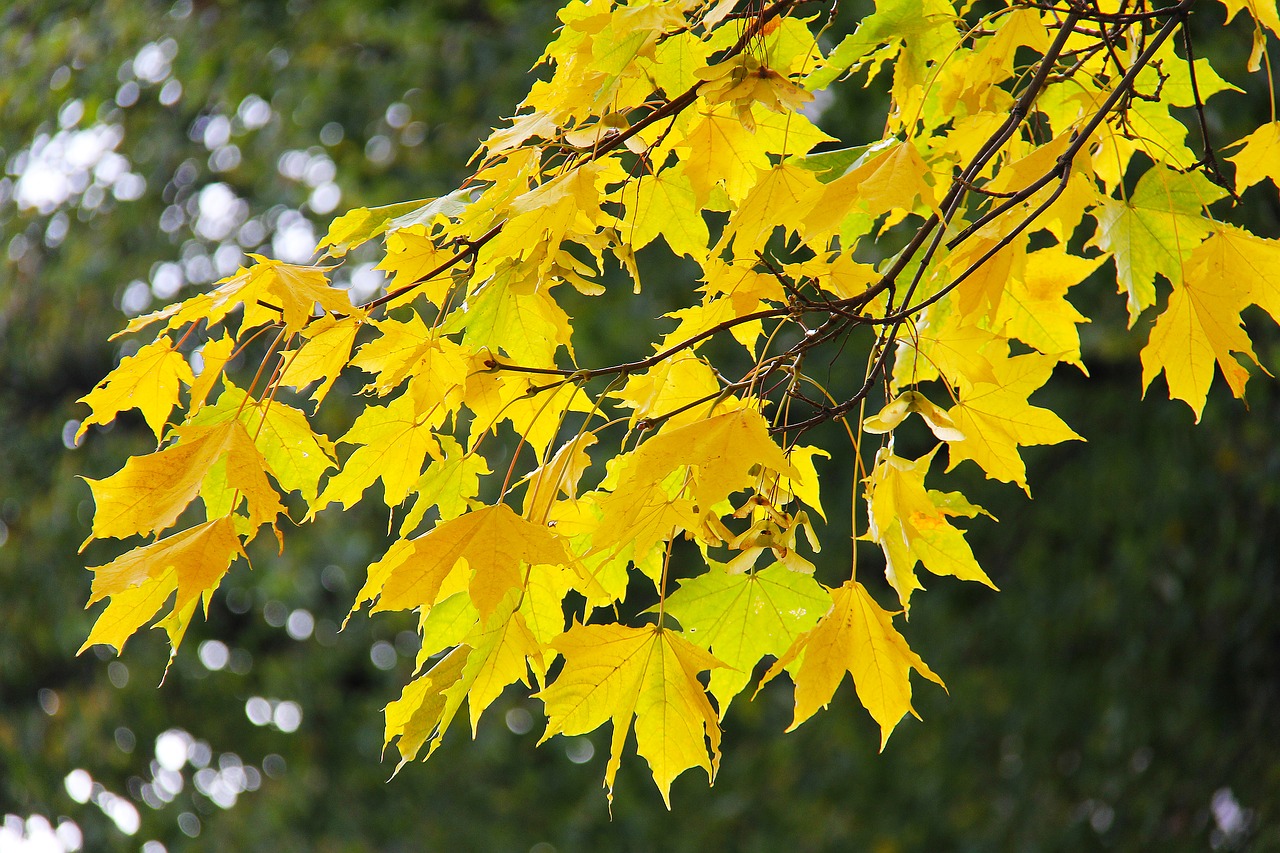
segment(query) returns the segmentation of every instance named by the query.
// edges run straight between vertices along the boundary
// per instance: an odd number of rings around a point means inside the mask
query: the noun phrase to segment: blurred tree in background
[[[872,724],[843,687],[831,712],[784,737],[791,697],[773,688],[735,709],[716,787],[681,779],[669,814],[634,761],[622,768],[612,823],[598,787],[601,742],[560,738],[538,749],[526,700],[509,699],[487,714],[475,746],[452,738],[429,766],[410,766],[388,784],[378,709],[397,695],[417,651],[411,623],[385,616],[337,630],[366,564],[386,546],[386,519],[374,513],[331,514],[283,558],[259,554],[253,572],[235,571],[158,690],[166,652],[161,636],[134,639],[127,660],[74,657],[92,621],[80,611],[96,549],[77,557],[92,505],[78,475],[101,477],[152,442],[139,417],[75,442],[80,397],[128,350],[107,340],[130,317],[234,271],[246,250],[305,262],[328,219],[345,208],[438,194],[456,185],[478,139],[518,102],[554,22],[554,2],[345,3],[340,0],[71,4],[20,0],[0,17],[0,584],[0,850],[56,833],[64,848],[349,850],[450,849],[879,850],[1271,849],[1280,845],[1280,441],[1280,393],[1265,380],[1252,387],[1248,416],[1236,402],[1214,398],[1195,428],[1182,404],[1139,399],[1134,341],[1097,334],[1084,342],[1092,381],[1060,384],[1050,405],[1092,444],[1031,453],[1036,500],[976,479],[966,490],[1002,520],[970,534],[1001,595],[942,582],[916,613],[931,628],[915,641],[952,690],[918,697],[925,723],[905,726],[880,757]],[[646,291],[651,303],[593,303],[590,337],[576,342],[586,361],[611,362],[633,326],[667,311],[661,284]],[[832,103],[820,123],[848,139],[874,111],[859,103]],[[371,293],[380,277],[357,257],[345,266],[350,287]],[[1277,235],[1276,204],[1257,198],[1254,231]],[[1112,281],[1090,283],[1088,299],[1120,315]],[[1276,373],[1280,341],[1258,340],[1261,362]],[[1218,39],[1227,50],[1249,39],[1235,25]],[[822,471],[837,483],[853,477],[837,460]],[[850,29],[860,12],[850,4],[840,19]],[[1231,79],[1260,93],[1262,80]]]

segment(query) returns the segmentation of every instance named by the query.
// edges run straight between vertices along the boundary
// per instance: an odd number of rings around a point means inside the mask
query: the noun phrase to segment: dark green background
[[[880,756],[876,731],[846,682],[830,709],[787,736],[791,697],[784,680],[734,707],[726,722],[724,764],[714,789],[694,772],[677,780],[669,813],[633,752],[624,760],[611,821],[600,785],[608,739],[597,731],[588,761],[584,742],[558,739],[534,749],[541,725],[521,735],[504,726],[538,704],[509,692],[487,714],[474,744],[459,726],[436,756],[386,782],[394,764],[380,761],[382,707],[410,674],[411,655],[382,671],[369,653],[413,626],[407,617],[357,618],[335,635],[367,564],[385,544],[385,517],[371,509],[330,515],[291,536],[286,556],[256,555],[254,570],[235,568],[206,623],[198,621],[161,689],[166,648],[158,631],[134,639],[119,663],[74,654],[91,626],[86,566],[116,556],[110,544],[75,553],[89,526],[89,490],[76,476],[104,477],[153,440],[134,414],[68,450],[64,429],[87,411],[75,403],[114,363],[128,284],[153,280],[153,265],[212,250],[186,223],[167,235],[159,225],[169,205],[184,206],[208,183],[224,181],[263,223],[265,243],[283,212],[304,206],[311,188],[281,175],[280,155],[296,149],[333,160],[343,208],[439,194],[457,185],[477,140],[518,102],[553,24],[553,6],[539,2],[345,3],[66,3],[25,1],[0,12],[0,160],[15,172],[19,153],[58,131],[58,113],[71,98],[83,102],[82,129],[98,121],[122,126],[118,151],[147,182],[141,198],[89,207],[81,194],[46,212],[18,209],[13,173],[0,185],[0,761],[0,815],[75,821],[89,850],[136,850],[153,838],[170,849],[377,850],[699,850],[1280,850],[1280,600],[1276,557],[1280,526],[1280,399],[1273,379],[1254,378],[1246,409],[1217,385],[1200,425],[1157,384],[1142,403],[1136,356],[1151,317],[1127,337],[1113,282],[1090,282],[1072,298],[1098,322],[1085,331],[1090,380],[1067,368],[1038,396],[1089,441],[1026,452],[1035,500],[960,468],[959,486],[1001,520],[971,524],[973,548],[1003,593],[937,578],[916,602],[906,634],[951,690],[915,681],[923,723],[904,721]],[[257,769],[262,783],[225,810],[196,789],[190,764],[173,803],[152,809],[139,796],[152,777],[156,737],[177,728],[209,746],[212,767],[238,760]],[[687,283],[658,274],[644,297],[575,307],[584,362],[637,355],[633,329],[681,300]],[[232,114],[251,93],[272,103],[272,120],[258,130],[232,129],[240,165],[217,173],[199,132],[210,116]],[[114,105],[141,48],[173,38],[172,74],[184,87],[176,104],[160,105],[161,83],[140,85],[135,105]],[[1250,32],[1208,8],[1198,38],[1234,83],[1260,88],[1242,69]],[[73,801],[63,780],[76,767],[135,804],[142,827],[128,837],[94,804]],[[822,124],[856,143],[876,134],[876,107],[855,94],[831,106]],[[253,696],[299,702],[304,721],[293,734],[251,724],[244,705]],[[1210,116],[1225,141],[1266,116],[1265,91],[1232,113]],[[1244,217],[1259,234],[1278,236],[1274,188],[1250,194]],[[213,637],[235,649],[239,672],[205,670],[196,650]],[[310,611],[318,631],[297,642],[263,613]],[[1277,338],[1262,315],[1247,314],[1264,365],[1278,369]],[[851,473],[838,458],[824,467],[833,517]],[[818,571],[834,582],[846,560],[832,535]],[[340,385],[329,400],[338,420],[350,413]],[[329,216],[309,215],[321,233]]]

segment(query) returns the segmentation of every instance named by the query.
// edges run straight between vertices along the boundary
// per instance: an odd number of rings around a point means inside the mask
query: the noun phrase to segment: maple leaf
[[[978,7],[941,0],[881,0],[833,50],[820,43],[831,18],[805,4],[704,0],[575,0],[564,6],[541,73],[510,123],[489,136],[461,187],[439,198],[357,209],[336,217],[317,250],[336,260],[376,240],[388,292],[359,309],[325,266],[283,263],[258,256],[205,292],[127,323],[125,332],[159,329],[88,394],[83,430],[139,408],[160,448],[89,484],[97,507],[90,538],[162,535],[203,506],[204,522],[96,567],[92,600],[110,599],[88,639],[117,646],[157,615],[174,648],[231,563],[289,497],[308,521],[333,502],[352,508],[377,481],[400,536],[373,564],[351,610],[414,610],[421,638],[415,677],[387,707],[385,737],[405,761],[434,752],[467,703],[473,735],[486,708],[516,683],[541,691],[551,736],[614,726],[605,784],[611,793],[630,728],[665,800],[675,777],[692,766],[717,774],[721,718],[758,668],[772,659],[761,684],[787,670],[795,684],[794,728],[831,700],[847,672],[885,740],[911,707],[911,670],[939,683],[855,576],[833,590],[815,581],[822,483],[815,462],[835,449],[796,443],[814,427],[844,425],[853,449],[841,452],[864,486],[852,496],[904,612],[921,587],[918,568],[991,585],[956,520],[986,513],[959,493],[925,486],[938,447],[948,446],[948,472],[969,458],[989,477],[1029,488],[1020,448],[1080,438],[1053,413],[1028,401],[1063,361],[1085,370],[1072,290],[1112,258],[1133,326],[1167,280],[1172,290],[1141,354],[1145,392],[1158,373],[1200,417],[1216,366],[1239,397],[1255,356],[1240,313],[1253,304],[1280,321],[1280,243],[1219,222],[1229,211],[1211,150],[1201,161],[1187,146],[1190,109],[1235,87],[1171,36],[1185,19],[1077,7],[1070,28],[1044,8]],[[580,365],[573,344],[589,298],[605,295],[614,263],[639,287],[646,247],[663,238],[689,285],[646,280],[658,334],[620,314],[617,363]],[[879,137],[851,145],[818,129],[822,89],[859,70],[887,106]],[[1266,122],[1235,143],[1236,188],[1280,182],[1280,124]],[[351,366],[367,375],[341,467],[317,410]],[[1229,17],[1247,7],[1256,25],[1251,65],[1260,64],[1267,31],[1280,35],[1276,3],[1224,0]],[[897,456],[894,444],[913,438],[909,417],[919,414],[937,446],[915,459]],[[695,546],[711,570],[677,582],[670,571]],[[628,595],[657,596],[658,625],[632,627],[618,619],[651,605]],[[282,387],[311,395],[312,414],[290,406]],[[865,434],[887,436],[867,471]]]
[[[369,323],[380,333],[379,337],[362,345],[349,363],[374,376],[363,392],[385,396],[411,378],[415,380],[412,391],[416,408],[425,411],[440,403],[450,411],[455,410],[469,369],[470,351],[427,327],[420,317],[414,315],[404,321],[391,319]]]
[[[168,337],[163,336],[155,342],[139,349],[137,353],[123,358],[118,366],[89,393],[78,400],[93,410],[81,423],[76,435],[77,442],[92,424],[107,424],[121,411],[138,407],[158,440],[162,438],[163,429],[174,406],[178,404],[180,383],[193,384],[195,380],[190,368],[182,354],[174,350]]]
[[[399,699],[388,704],[384,710],[385,716],[384,742],[388,745],[395,741],[401,756],[396,772],[416,757],[422,746],[430,740],[437,743],[448,698],[445,691],[460,681],[468,656],[469,648],[459,646],[439,660],[427,673],[406,684]]]
[[[982,510],[966,505],[961,513],[953,508],[950,496],[926,490],[924,480],[938,447],[915,461],[904,459],[887,450],[880,450],[872,473],[867,482],[869,532],[866,536],[881,546],[886,559],[886,576],[898,595],[904,610],[908,609],[912,592],[922,588],[913,568],[919,562],[936,575],[952,575],[964,580],[978,581],[994,589],[995,585],[977,563],[963,533],[947,521],[948,516],[958,514],[972,516]]]
[[[1225,197],[1226,191],[1212,183],[1199,172],[1180,174],[1163,167],[1155,167],[1144,174],[1128,202],[1105,199],[1102,205],[1093,244],[1114,256],[1122,293],[1127,292],[1131,326],[1140,313],[1155,302],[1155,276],[1158,272],[1175,285],[1182,284],[1183,264],[1200,242],[1210,234],[1212,222],[1202,215],[1206,205]]]
[[[328,480],[323,491],[312,505],[312,516],[333,502],[341,502],[346,509],[359,500],[364,491],[378,479],[383,480],[384,500],[388,506],[395,506],[404,500],[419,477],[428,454],[434,459],[442,458],[438,442],[429,430],[432,412],[419,414],[411,395],[403,394],[386,406],[366,408],[339,442],[358,445],[337,474]]]
[[[432,606],[436,600],[442,585],[455,571],[469,572],[467,586],[471,598],[482,618],[487,618],[509,590],[524,585],[520,567],[541,564],[568,565],[571,559],[560,539],[548,528],[525,520],[503,503],[472,511],[436,525],[432,530],[414,539],[397,541],[382,559],[369,567],[368,579],[357,597],[353,611],[364,602],[377,600],[373,611],[398,610]]]
[[[965,459],[972,459],[992,478],[1017,484],[1029,493],[1024,464],[1017,450],[1019,446],[1047,445],[1069,440],[1083,440],[1052,411],[1028,404],[1027,397],[1046,382],[1053,370],[1054,360],[1034,352],[995,362],[992,366],[997,382],[977,382],[968,390],[962,389],[960,402],[948,412],[957,429],[965,436],[964,440],[948,442],[950,458],[948,472]]]
[[[355,208],[335,218],[331,223],[325,236],[316,247],[316,251],[333,258],[342,258],[351,250],[385,232],[394,219],[425,207],[432,199],[396,203],[375,208]]]
[[[1090,322],[1065,297],[1070,288],[1083,281],[1097,269],[1106,256],[1083,258],[1072,256],[1060,251],[1044,250],[1028,254],[1024,277],[1009,282],[994,321],[1006,336],[1020,340],[1041,352],[1084,369],[1080,354],[1079,324]]]
[[[692,184],[680,165],[676,165],[648,178],[641,179],[638,183],[632,201],[627,204],[629,215],[624,231],[633,250],[639,250],[661,234],[674,253],[687,255],[700,262],[706,255],[709,236],[706,223],[694,204],[694,192]]]
[[[1230,238],[1222,237],[1202,243],[1188,260],[1182,284],[1174,288],[1165,311],[1156,321],[1148,343],[1141,353],[1144,391],[1162,370],[1165,374],[1170,396],[1187,402],[1199,422],[1216,363],[1236,397],[1243,397],[1248,371],[1232,354],[1239,353],[1257,363],[1250,340],[1241,324],[1240,312],[1250,301],[1251,278],[1230,274],[1241,270],[1231,255],[1223,256],[1232,249],[1224,245]]]
[[[703,209],[716,185],[722,186],[729,199],[735,203],[741,202],[754,184],[758,172],[769,169],[770,164],[766,150],[760,139],[741,125],[737,118],[714,110],[704,114],[684,138],[682,145],[684,170],[694,191],[695,204]]]
[[[313,432],[303,412],[273,399],[256,400],[227,380],[224,391],[215,405],[205,408],[188,421],[189,425],[215,424],[237,417],[247,432],[252,434],[254,444],[271,474],[285,492],[298,491],[308,504],[315,502],[319,488],[319,481],[327,471],[336,467],[336,449],[330,440]]]
[[[600,501],[604,516],[592,545],[595,552],[617,550],[621,542],[634,544],[636,554],[645,554],[658,542],[674,534],[672,530],[696,527],[697,508],[711,508],[734,492],[755,483],[760,468],[768,468],[790,477],[800,476],[770,437],[762,415],[749,409],[740,409],[661,432],[630,455],[621,457],[617,487]],[[679,472],[687,467],[694,470],[687,476]],[[692,500],[679,497],[687,489]]]
[[[344,367],[349,363],[351,350],[361,325],[359,319],[352,317],[337,320],[326,314],[300,332],[305,341],[299,348],[284,356],[284,367],[278,384],[300,390],[314,382],[318,383],[310,397],[318,406],[327,395]]]
[[[154,616],[176,590],[176,597],[172,612],[176,614],[193,607],[202,595],[207,597],[217,587],[230,564],[238,556],[245,556],[231,519],[223,516],[154,543],[134,549],[105,565],[90,569],[95,575],[88,606],[105,598],[111,598],[78,653],[100,642],[122,651],[126,640]],[[184,619],[168,630],[173,650],[179,646],[185,626]]]
[[[1234,144],[1243,146],[1239,152],[1228,159],[1236,165],[1235,186],[1237,193],[1269,178],[1274,186],[1280,188],[1280,122],[1269,122]]]
[[[289,332],[299,332],[309,323],[315,304],[336,315],[361,317],[364,313],[353,306],[346,291],[332,287],[325,276],[326,268],[289,264],[250,253],[254,267],[242,267],[234,274],[220,281],[215,289],[156,312],[136,318],[127,325],[123,333],[133,333],[159,320],[166,320],[167,330],[202,319],[210,326],[223,322],[234,310],[245,308],[241,325],[245,330],[266,323],[281,322]]]
[[[401,534],[405,535],[415,529],[423,519],[427,510],[433,507],[438,509],[440,520],[445,521],[455,518],[478,506],[479,478],[491,473],[485,458],[477,454],[466,453],[456,440],[447,435],[441,435],[439,439],[444,458],[429,464],[411,491],[417,496],[414,505],[401,524]]]
[[[537,695],[547,705],[548,725],[540,743],[557,734],[572,736],[591,732],[607,721],[612,721],[611,752],[604,778],[610,802],[625,740],[635,720],[637,751],[647,759],[655,781],[669,809],[670,783],[687,768],[702,767],[713,782],[720,762],[720,730],[717,717],[698,678],[698,673],[725,665],[709,654],[693,645],[678,632],[656,626],[633,628],[617,624],[578,625],[551,643],[566,658],[559,677]]]
[[[822,587],[808,575],[794,572],[779,564],[752,573],[728,573],[722,564],[710,562],[711,571],[681,582],[678,589],[667,597],[665,608],[681,625],[690,641],[714,654],[725,666],[711,671],[709,690],[717,701],[720,719],[724,717],[732,700],[750,681],[754,667],[767,655],[780,656],[791,644],[797,635],[813,627],[830,605]]]
[[[200,371],[190,389],[190,398],[189,411],[194,414],[203,407],[214,384],[220,377],[234,354],[235,341],[224,334],[220,339],[207,341],[199,350]]]
[[[236,490],[248,503],[250,523],[255,527],[274,520],[284,509],[266,477],[268,466],[239,420],[228,420],[217,424],[184,426],[175,429],[178,444],[149,455],[130,459],[119,473],[100,480],[86,479],[96,503],[91,538],[120,538],[163,531],[171,526],[199,492],[201,482],[213,467],[225,458],[227,462],[225,473],[230,488]]]
[[[907,645],[905,640],[892,624],[892,614],[882,609],[860,583],[851,581],[830,592],[831,607],[814,628],[798,636],[783,656],[771,667],[762,680],[762,686],[784,669],[790,671],[795,684],[795,715],[788,731],[794,730],[820,708],[828,705],[847,671],[852,677],[859,700],[881,727],[881,751],[895,727],[907,713],[918,716],[911,704],[910,671],[914,670],[945,689],[943,682]]]

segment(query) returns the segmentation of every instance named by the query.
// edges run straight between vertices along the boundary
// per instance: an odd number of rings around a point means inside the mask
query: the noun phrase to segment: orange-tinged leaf
[[[907,712],[919,718],[911,704],[910,673],[912,669],[942,687],[944,683],[910,648],[891,622],[893,614],[882,609],[860,583],[851,581],[831,591],[831,607],[815,628],[797,637],[788,651],[771,668],[763,680],[767,681],[788,667],[795,683],[795,717],[787,731],[793,730],[819,709],[828,705],[845,674],[852,675],[859,700],[880,726],[882,751],[895,727]],[[797,659],[799,667],[790,667]]]
[[[592,543],[593,552],[626,553],[624,546],[634,545],[636,558],[644,555],[657,544],[680,530],[696,528],[699,515],[695,508],[705,512],[734,492],[756,483],[765,467],[788,477],[800,476],[769,436],[766,423],[760,414],[748,409],[740,409],[665,431],[641,445],[637,451],[619,458],[618,486],[599,501],[604,516]]]
[[[936,448],[915,462],[899,457],[886,450],[879,451],[872,474],[867,481],[867,494],[869,529],[867,536],[881,546],[886,562],[886,577],[897,593],[904,610],[909,608],[911,594],[922,587],[913,570],[918,561],[935,575],[949,575],[995,587],[976,561],[962,531],[948,523],[947,517],[955,514],[971,514],[980,511],[977,507],[967,507],[964,513],[959,513],[952,507],[957,497],[926,490],[924,480],[936,452]]]
[[[571,439],[560,447],[550,460],[530,473],[528,486],[525,496],[522,515],[536,523],[544,523],[548,517],[551,506],[562,494],[572,499],[577,497],[578,483],[591,461],[588,450],[598,442],[595,434],[585,433]]]
[[[434,604],[442,584],[451,573],[463,566],[470,571],[468,591],[482,618],[487,618],[510,589],[521,587],[524,582],[522,567],[541,564],[566,566],[572,561],[560,539],[548,528],[525,520],[503,503],[479,509],[441,523],[421,537],[396,542],[383,559],[369,568],[369,578],[356,600],[355,607],[378,598],[374,611],[411,609]]]
[[[309,505],[316,500],[320,480],[324,473],[336,467],[336,448],[328,438],[313,432],[304,414],[299,410],[273,399],[256,400],[228,381],[216,405],[207,408],[191,420],[191,424],[212,423],[238,417],[276,480],[285,492],[298,491]]]
[[[119,412],[135,408],[139,409],[158,440],[162,438],[163,430],[170,413],[179,400],[180,383],[192,384],[195,380],[185,358],[172,348],[172,343],[166,335],[141,348],[133,355],[127,356],[88,394],[79,399],[93,410],[82,422],[76,435],[77,441],[91,425],[111,423]]]
[[[218,424],[178,427],[179,444],[145,456],[131,458],[119,473],[101,480],[86,480],[92,491],[96,506],[91,539],[156,533],[169,528],[195,497],[206,474],[225,457],[229,487],[238,490],[248,502],[250,519],[254,526],[273,520],[283,510],[276,492],[266,479],[267,465],[239,421],[229,420]]]
[[[625,740],[635,719],[637,750],[648,762],[655,781],[669,808],[670,783],[687,768],[702,767],[713,782],[720,760],[720,731],[716,714],[698,678],[698,673],[725,665],[691,643],[678,632],[654,626],[636,628],[611,623],[606,625],[575,625],[552,644],[566,659],[558,679],[538,694],[545,704],[549,721],[542,742],[557,734],[573,736],[590,732],[612,720],[611,754],[604,774],[610,802]]]
[[[98,643],[110,645],[120,652],[129,637],[152,617],[176,590],[174,613],[193,607],[202,595],[216,589],[231,562],[244,553],[230,517],[223,517],[202,524],[154,543],[131,550],[108,564],[91,569],[95,574],[89,605],[110,596],[110,604],[100,615],[80,652]],[[182,634],[171,631],[175,651]]]

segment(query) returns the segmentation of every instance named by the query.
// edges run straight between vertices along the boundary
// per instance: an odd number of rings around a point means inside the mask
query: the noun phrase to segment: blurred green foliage
[[[485,716],[475,743],[452,737],[427,766],[381,763],[381,706],[396,696],[413,663],[413,626],[403,619],[358,617],[337,633],[367,564],[386,545],[385,516],[335,512],[292,540],[286,557],[263,551],[232,572],[206,623],[197,621],[162,687],[163,638],[136,638],[120,660],[74,655],[89,628],[87,565],[115,556],[97,545],[77,556],[92,508],[80,476],[105,476],[151,441],[139,418],[126,417],[72,449],[76,404],[129,345],[107,340],[130,314],[210,282],[245,249],[279,255],[322,232],[331,211],[441,193],[457,184],[476,141],[517,103],[555,20],[550,2],[347,3],[342,0],[78,4],[18,0],[0,21],[0,425],[0,814],[11,842],[31,815],[75,823],[87,850],[136,850],[151,839],[168,849],[385,850],[907,850],[1274,849],[1280,846],[1280,393],[1265,376],[1253,380],[1248,411],[1219,395],[1198,425],[1158,387],[1140,404],[1135,343],[1115,333],[1125,320],[1112,283],[1097,281],[1085,298],[1105,312],[1085,351],[1091,379],[1065,373],[1041,396],[1089,442],[1030,453],[1034,499],[976,478],[964,488],[1002,521],[972,524],[971,540],[1002,594],[936,580],[914,610],[908,636],[951,689],[919,688],[917,705],[926,722],[903,725],[880,756],[873,725],[846,684],[830,710],[787,736],[791,699],[782,679],[728,716],[723,769],[713,789],[692,773],[677,781],[669,814],[636,759],[623,766],[611,821],[603,798],[601,738],[557,739],[535,750],[537,701],[509,694]],[[684,285],[675,262],[657,257],[646,296],[574,304],[584,362],[628,356],[628,330],[672,308]],[[875,106],[852,97],[829,106],[823,125],[856,141]],[[825,465],[830,517],[848,517],[848,460]],[[1206,48],[1240,50],[1247,32],[1204,27]],[[1255,232],[1277,235],[1276,206],[1257,199]],[[1275,372],[1280,341],[1262,335],[1258,355]],[[1232,138],[1230,117],[1210,115],[1224,139]],[[325,405],[343,419],[341,385]],[[877,573],[874,553],[864,550],[864,580]],[[824,573],[848,558],[831,548]]]

